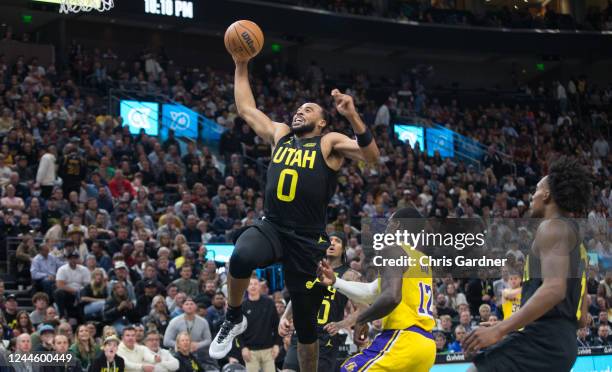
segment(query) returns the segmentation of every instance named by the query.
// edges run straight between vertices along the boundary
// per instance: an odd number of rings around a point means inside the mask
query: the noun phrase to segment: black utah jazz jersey
[[[577,234],[578,242],[574,248],[569,252],[570,262],[570,266],[567,281],[567,286],[565,299],[554,307],[540,318],[541,320],[550,319],[557,319],[561,318],[576,322],[581,318],[581,306],[582,296],[586,288],[586,267],[588,263],[588,256],[579,234],[578,227],[574,222],[565,220]],[[527,257],[525,264],[521,297],[521,308],[530,299],[535,292],[543,283],[541,271],[541,262],[539,256],[532,251]]]
[[[321,150],[321,136],[311,138],[299,139],[290,134],[279,139],[267,171],[267,178],[265,190],[265,202],[264,209],[266,218],[280,225],[294,228],[299,231],[324,231],[327,223],[327,206],[335,191],[337,180],[337,172],[330,168],[326,163]]]
[[[317,317],[317,332],[320,339],[329,339],[329,334],[323,329],[326,324],[333,322],[338,322],[344,320],[344,311],[349,299],[330,285],[324,292],[324,296]],[[344,264],[334,269],[337,277],[342,277],[349,268],[349,265]]]

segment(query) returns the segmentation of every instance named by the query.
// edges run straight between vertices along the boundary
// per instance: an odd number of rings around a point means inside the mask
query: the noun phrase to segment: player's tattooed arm
[[[268,116],[258,109],[250,86],[248,74],[248,66],[247,62],[242,62],[236,61],[235,77],[234,84],[234,93],[237,111],[240,117],[242,117],[258,136],[268,143],[274,146],[277,140],[288,133],[290,129],[287,125],[280,123],[273,122]]]
[[[373,304],[366,309],[358,316],[357,323],[360,324],[383,318],[393,311],[402,300],[402,288],[404,267],[399,266],[384,265],[381,271],[381,293]],[[381,252],[382,256],[389,259],[397,259],[405,256],[404,250],[400,247],[396,245],[385,247]]]
[[[544,222],[539,226],[534,243],[539,251],[541,263],[541,270],[543,283],[529,300],[511,317],[489,327],[480,327],[468,335],[463,342],[463,348],[468,353],[473,353],[498,342],[507,334],[524,327],[544,315],[565,298],[570,264],[569,253],[576,240],[574,234],[562,220],[549,220]]]

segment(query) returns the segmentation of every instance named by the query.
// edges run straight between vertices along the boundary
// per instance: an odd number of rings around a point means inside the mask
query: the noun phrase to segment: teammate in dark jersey
[[[531,205],[531,217],[544,219],[539,226],[525,266],[521,308],[509,318],[494,325],[481,327],[469,334],[463,342],[463,349],[470,354],[488,348],[475,357],[471,371],[485,372],[494,371],[569,371],[574,364],[577,354],[575,333],[578,326],[586,322],[586,276],[585,271],[586,255],[577,224],[567,218],[582,216],[587,211],[592,189],[590,172],[573,158],[561,157],[550,165],[549,174],[538,183]]]
[[[345,309],[349,301],[347,297],[339,292],[335,288],[328,286],[317,317],[317,331],[319,346],[319,355],[318,372],[332,372],[337,370],[337,359],[342,339],[338,333],[339,330],[349,328],[355,323],[358,314],[355,310],[345,318]],[[360,275],[347,265],[345,252],[346,240],[343,233],[333,233],[329,235],[331,244],[327,250],[326,258],[337,276],[350,281],[358,280]],[[283,371],[299,371],[297,352],[297,338],[293,333],[290,347],[287,352],[283,366]],[[279,323],[279,334],[284,337],[292,331],[293,313],[291,301]]]
[[[226,320],[209,348],[211,357],[221,359],[230,351],[233,339],[247,328],[246,319],[242,314],[241,304],[253,270],[278,262],[283,262],[286,284],[292,301],[297,335],[300,369],[305,372],[317,370],[318,351],[316,327],[317,315],[325,289],[322,285],[315,285],[317,264],[324,256],[329,243],[325,230],[327,219],[326,209],[336,186],[336,172],[340,169],[345,158],[376,162],[380,154],[370,132],[361,119],[355,108],[352,97],[341,93],[336,88],[331,92],[337,111],[349,121],[356,135],[356,140],[334,131],[322,136],[322,131],[327,125],[327,116],[323,108],[315,103],[305,103],[298,108],[290,125],[274,122],[258,109],[249,84],[247,62],[235,60],[236,65],[234,91],[237,111],[257,135],[272,146],[272,159],[268,168],[265,195],[265,217],[244,231],[238,238],[230,260],[228,280],[228,309]]]

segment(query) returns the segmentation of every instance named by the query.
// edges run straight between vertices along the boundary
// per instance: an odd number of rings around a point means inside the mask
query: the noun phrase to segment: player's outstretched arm
[[[341,93],[338,89],[334,89],[331,94],[334,99],[337,111],[349,121],[358,140],[353,140],[346,136],[338,133],[334,133],[335,135],[332,139],[332,149],[345,157],[353,159],[364,160],[370,163],[376,163],[379,158],[379,150],[375,142],[369,129],[362,120],[354,105],[353,98],[349,95]]]
[[[332,286],[353,301],[357,303],[369,304],[374,302],[378,292],[378,280],[375,280],[369,283],[364,283],[344,280],[344,279],[336,277],[333,269],[326,260],[322,260],[319,264],[317,271],[318,276],[321,284],[325,286]]]
[[[564,222],[557,220],[550,220],[542,223],[538,230],[535,243],[539,250],[541,263],[541,270],[543,283],[529,300],[511,317],[502,321],[491,327],[481,327],[470,333],[463,342],[463,349],[468,353],[473,353],[498,342],[508,333],[522,328],[538,319],[563,300],[565,296],[570,263],[569,252],[574,243],[576,238]]]
[[[398,306],[402,299],[402,290],[404,267],[385,265],[381,271],[381,281],[380,285],[382,289],[380,294],[374,303],[362,312],[357,319],[357,323],[361,324],[373,321],[377,319],[381,319],[389,314]],[[381,253],[384,258],[388,258],[394,260],[405,256],[404,250],[400,247],[396,245],[384,247]]]
[[[274,146],[277,139],[289,132],[289,127],[281,123],[275,123],[265,114],[258,109],[250,86],[248,74],[248,61],[235,61],[236,65],[235,73],[234,90],[237,111],[240,117],[242,117],[258,136],[268,143]]]

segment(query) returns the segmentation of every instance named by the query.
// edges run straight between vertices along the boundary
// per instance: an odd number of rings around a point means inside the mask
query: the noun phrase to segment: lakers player
[[[508,279],[510,287],[503,290],[502,293],[502,310],[504,319],[509,318],[512,314],[516,312],[520,309],[521,297],[521,277],[518,272],[514,271],[510,271]]]
[[[584,299],[587,293],[585,268],[588,262],[578,225],[572,218],[585,214],[591,199],[591,173],[575,159],[563,156],[550,164],[548,175],[539,181],[532,199],[531,216],[543,219],[539,226],[526,262],[520,309],[510,317],[494,325],[481,327],[469,334],[463,341],[463,350],[470,354],[481,351],[476,356],[470,371],[487,372],[491,371],[508,372],[533,371],[570,371],[577,357],[576,329],[586,323],[587,303]]]
[[[279,262],[283,263],[285,282],[293,305],[294,325],[298,340],[298,358],[301,372],[313,372],[317,370],[318,348],[316,327],[318,313],[326,288],[320,285],[311,285],[316,279],[317,263],[325,257],[329,242],[325,229],[327,222],[327,207],[336,189],[337,174],[346,158],[376,162],[379,156],[379,151],[371,133],[362,120],[355,107],[352,97],[334,89],[331,94],[336,110],[351,124],[357,140],[336,132],[322,133],[328,124],[326,111],[319,105],[311,102],[305,103],[298,108],[290,125],[273,121],[258,109],[249,84],[247,62],[236,60],[234,94],[238,113],[261,139],[272,145],[272,159],[267,169],[264,205],[264,219],[247,228],[237,239],[229,264],[228,287],[228,307],[226,319],[209,347],[209,355],[216,359],[221,359],[230,351],[233,339],[246,330],[247,322],[242,313],[241,305],[252,271]]]
[[[372,304],[360,313],[356,324],[361,324],[383,318],[382,331],[366,349],[345,361],[340,371],[351,372],[374,371],[401,371],[422,372],[429,371],[435,360],[436,346],[431,332],[435,324],[432,311],[433,282],[430,267],[417,265],[405,267],[399,266],[383,266],[378,279],[370,283],[348,282],[336,277],[328,263],[323,261],[319,266],[319,278],[322,283],[332,286],[355,302]],[[405,208],[393,213],[386,232],[393,232],[399,230],[418,231],[422,229],[419,212],[412,208]],[[413,258],[418,262],[423,253],[409,247],[387,246],[380,251],[384,258],[396,259],[407,256]]]

